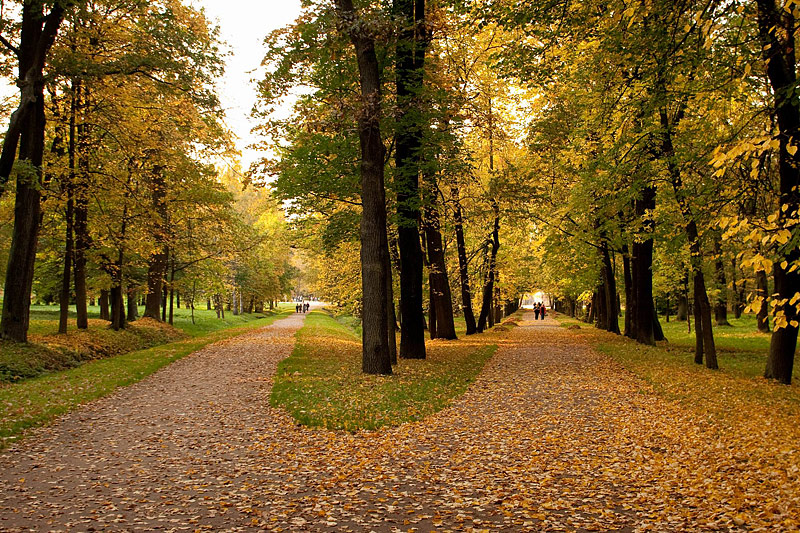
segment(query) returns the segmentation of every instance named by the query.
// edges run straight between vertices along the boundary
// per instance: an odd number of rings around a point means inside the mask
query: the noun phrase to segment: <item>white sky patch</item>
[[[193,0],[194,7],[204,8],[208,18],[219,26],[221,40],[225,42],[231,54],[226,58],[226,71],[224,76],[218,83],[218,92],[222,106],[226,113],[226,124],[233,131],[237,138],[236,145],[242,153],[241,170],[247,170],[251,163],[260,157],[259,153],[247,147],[255,142],[255,138],[251,135],[252,128],[256,125],[249,116],[256,99],[256,85],[252,80],[258,76],[261,62],[265,54],[263,39],[272,31],[292,23],[301,13],[301,0],[269,0],[258,2],[250,0]]]

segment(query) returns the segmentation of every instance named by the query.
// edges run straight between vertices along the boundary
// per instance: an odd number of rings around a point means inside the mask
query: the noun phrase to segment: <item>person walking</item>
[[[540,307],[540,316],[543,321],[545,319],[546,311],[546,307],[544,303],[542,303]]]
[[[537,320],[539,319],[540,311],[540,305],[537,301],[534,305],[534,308],[535,320]]]

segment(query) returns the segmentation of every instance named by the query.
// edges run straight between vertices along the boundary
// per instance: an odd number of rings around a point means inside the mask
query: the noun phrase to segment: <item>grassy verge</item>
[[[429,341],[426,360],[401,360],[391,376],[370,376],[361,373],[361,347],[359,335],[346,324],[333,318],[322,311],[314,311],[306,319],[305,325],[297,334],[297,342],[291,356],[280,363],[271,395],[271,405],[285,408],[296,420],[304,425],[351,431],[397,425],[422,418],[440,410],[465,391],[498,347],[493,343],[499,332],[466,338],[461,330],[458,341]]]
[[[668,399],[676,401],[697,412],[700,417],[711,417],[730,426],[750,426],[743,419],[759,420],[768,412],[770,418],[793,420],[800,418],[800,368],[795,367],[793,385],[787,386],[768,381],[762,377],[770,336],[755,331],[755,323],[747,318],[732,322],[734,327],[716,327],[714,333],[719,345],[718,360],[721,370],[713,371],[693,362],[694,333],[688,334],[685,322],[665,324],[665,334],[669,340],[654,347],[644,346],[629,339],[599,330],[587,324],[559,315],[561,325],[567,327],[579,324],[581,329],[575,329],[575,335],[582,337],[651,385],[656,393]]]
[[[71,314],[67,334],[58,334],[58,309],[54,306],[32,306],[29,333],[29,343],[21,344],[8,341],[0,341],[0,382],[15,382],[78,366],[87,361],[114,356],[192,337],[201,336],[211,332],[245,324],[254,320],[263,319],[265,315],[254,314],[234,316],[228,312],[224,320],[218,319],[214,311],[195,310],[195,319],[193,323],[190,310],[176,308],[173,319],[174,327],[151,319],[140,319],[130,323],[127,329],[113,332],[108,322],[99,319],[99,306],[89,307],[89,329],[78,330],[75,321],[74,309]]]
[[[216,329],[204,335],[102,359],[91,361],[71,369],[16,383],[0,385],[0,448],[20,437],[26,429],[44,424],[61,414],[69,411],[81,404],[105,396],[118,388],[138,381],[170,363],[211,343],[267,325],[289,314],[288,308],[284,308],[261,319],[242,320],[233,326],[229,321],[227,329]]]

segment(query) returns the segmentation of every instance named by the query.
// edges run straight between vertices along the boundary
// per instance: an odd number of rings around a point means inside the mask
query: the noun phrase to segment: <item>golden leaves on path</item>
[[[267,407],[270,380],[278,360],[288,355],[289,339],[301,320],[294,317],[260,332],[208,348],[127,389],[71,415],[5,454],[0,462],[0,528],[86,530],[89,526],[114,530],[135,529],[257,531],[679,531],[796,530],[797,472],[786,466],[796,448],[754,450],[710,419],[698,420],[695,412],[655,397],[642,382],[550,322],[525,322],[505,333],[507,340],[462,398],[436,415],[392,429],[354,434],[298,427],[283,411]]]

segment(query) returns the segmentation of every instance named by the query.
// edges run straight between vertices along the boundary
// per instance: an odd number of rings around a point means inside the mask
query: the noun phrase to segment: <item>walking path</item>
[[[702,512],[702,495],[683,492],[696,464],[680,464],[683,442],[669,428],[680,422],[681,412],[640,391],[641,384],[605,357],[580,344],[553,320],[532,321],[532,314],[505,335],[501,347],[466,394],[447,409],[423,421],[388,430],[355,434],[301,428],[281,411],[269,407],[268,399],[276,363],[291,352],[294,332],[302,325],[303,315],[293,315],[259,331],[209,346],[140,382],[66,416],[0,455],[0,530],[117,531],[273,530],[304,531],[634,530],[645,525],[664,530],[695,529],[698,513],[705,522],[714,518]]]

